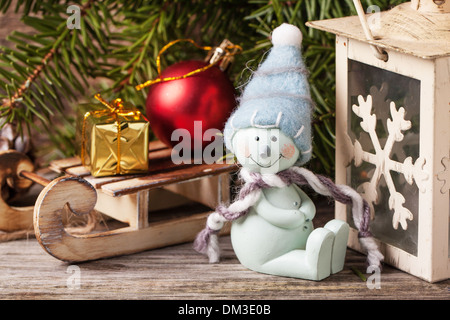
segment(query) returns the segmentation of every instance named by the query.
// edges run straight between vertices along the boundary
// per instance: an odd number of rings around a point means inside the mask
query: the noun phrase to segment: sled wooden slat
[[[201,165],[190,165],[186,167],[180,167],[174,170],[167,171],[146,176],[138,177],[102,185],[101,190],[107,194],[114,197],[134,193],[138,191],[175,183],[203,177],[215,174],[230,172],[236,170],[236,165],[225,164],[221,165],[217,164],[203,164]]]
[[[49,170],[50,169],[55,172],[60,173],[65,172],[67,169],[78,166],[81,166],[81,162],[79,158],[77,157],[72,157],[70,158],[60,159],[52,161],[49,166]]]
[[[65,173],[71,175],[79,176],[83,177],[91,175],[90,174],[90,172],[86,167],[82,166],[73,166],[75,167],[71,167],[64,170]]]
[[[104,185],[107,184],[115,182],[133,178],[137,177],[137,175],[110,176],[97,178],[90,175],[83,178],[90,183],[94,188],[99,189]]]
[[[116,197],[166,185],[203,177],[213,174],[215,175],[236,170],[237,166],[234,164],[175,164],[171,158],[171,149],[166,146],[160,141],[152,141],[149,146],[149,169],[147,173],[136,175],[123,175],[103,177],[95,177],[91,176],[88,169],[81,165],[80,159],[76,157],[67,159],[57,160],[51,163],[50,168],[57,172],[64,172],[70,175],[81,176],[91,184],[94,188],[99,189],[109,196]]]

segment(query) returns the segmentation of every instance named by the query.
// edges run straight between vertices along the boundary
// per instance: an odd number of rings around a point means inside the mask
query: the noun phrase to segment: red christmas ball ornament
[[[159,82],[150,86],[146,103],[146,111],[153,131],[158,138],[167,145],[173,147],[181,143],[183,148],[190,147],[193,152],[201,146],[202,150],[212,141],[204,141],[203,136],[206,130],[213,129],[223,130],[225,122],[230,115],[236,104],[234,87],[226,74],[214,65],[197,73],[180,79]],[[168,67],[159,75],[161,79],[184,76],[191,72],[209,66],[207,62],[192,60],[179,62]],[[172,133],[178,129],[186,129],[190,135],[189,141],[182,140],[178,134],[172,142]]]

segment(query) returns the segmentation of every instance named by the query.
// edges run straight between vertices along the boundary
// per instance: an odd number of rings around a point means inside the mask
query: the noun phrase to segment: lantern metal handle
[[[368,41],[375,41],[366,19],[365,13],[361,4],[360,0],[353,0],[356,10],[362,26],[365,35]],[[386,52],[380,48],[372,44],[370,45],[374,53],[374,54],[377,58],[386,62],[388,60],[388,56]]]

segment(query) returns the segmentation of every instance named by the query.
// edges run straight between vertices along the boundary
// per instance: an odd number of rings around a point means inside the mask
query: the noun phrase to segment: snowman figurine
[[[316,211],[313,202],[298,185],[309,184],[324,195],[337,194],[339,189],[323,179],[319,180],[315,174],[301,167],[310,160],[312,151],[311,136],[311,124],[312,104],[306,70],[301,53],[302,33],[296,26],[283,24],[272,32],[272,47],[266,58],[253,74],[239,99],[239,104],[226,123],[224,133],[225,146],[234,154],[241,166],[240,176],[245,182],[236,200],[229,206],[219,205],[214,213],[208,217],[206,228],[197,236],[194,246],[197,251],[207,254],[213,263],[219,260],[217,233],[226,221],[232,221],[231,234],[232,246],[241,264],[254,271],[274,275],[314,280],[321,280],[343,269],[349,232],[348,223],[338,220],[331,220],[322,228],[313,229],[313,221]],[[335,188],[334,193],[328,192],[328,188]]]
[[[313,220],[316,210],[312,201],[295,183],[280,187],[275,186],[264,188],[260,194],[259,198],[246,215],[233,221],[231,229],[232,246],[241,264],[252,270],[269,274],[313,280],[320,280],[343,269],[346,251],[349,229],[348,224],[342,221],[336,220],[329,221],[323,228],[314,229]],[[300,151],[291,138],[284,134],[279,128],[247,128],[237,131],[232,140],[235,156],[248,173],[260,173],[269,179],[270,175],[287,169],[294,165],[298,158]]]

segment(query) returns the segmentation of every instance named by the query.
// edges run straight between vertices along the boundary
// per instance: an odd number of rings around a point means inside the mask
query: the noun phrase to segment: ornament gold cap
[[[204,61],[210,64],[217,64],[221,71],[226,72],[234,61],[234,55],[243,50],[240,46],[235,45],[227,39],[224,39],[220,45],[216,47],[209,51]]]

